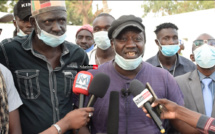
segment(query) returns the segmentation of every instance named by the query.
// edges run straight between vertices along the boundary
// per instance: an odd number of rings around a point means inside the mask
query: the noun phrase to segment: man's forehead
[[[43,13],[37,15],[37,18],[44,19],[51,19],[66,18],[67,16],[66,11],[60,10],[52,10],[54,11],[50,11]]]
[[[175,36],[173,35],[178,35],[178,33],[176,29],[170,28],[165,28],[163,29],[158,32],[158,36],[162,35],[166,36],[167,35],[171,36],[171,35]]]
[[[93,22],[93,27],[98,26],[102,26],[111,25],[114,20],[112,17],[108,16],[99,16],[101,17],[97,17]]]
[[[201,40],[214,39],[211,35],[207,34],[201,34],[199,37],[198,36],[196,40]]]
[[[92,37],[91,31],[90,33],[88,30],[82,29],[84,30],[82,30],[76,35],[81,36],[88,36]]]

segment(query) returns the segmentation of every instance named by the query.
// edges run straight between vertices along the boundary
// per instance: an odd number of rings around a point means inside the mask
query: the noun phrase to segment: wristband
[[[57,129],[58,133],[59,134],[61,134],[61,127],[60,129],[59,125],[55,124],[52,125]]]

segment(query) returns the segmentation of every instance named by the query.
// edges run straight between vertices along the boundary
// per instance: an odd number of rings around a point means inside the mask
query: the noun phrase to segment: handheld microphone
[[[109,76],[103,73],[99,73],[95,75],[89,87],[89,93],[93,95],[91,96],[89,101],[87,105],[87,107],[92,107],[97,99],[97,97],[103,98],[108,88],[110,83],[110,79]]]
[[[134,97],[133,100],[137,106],[138,108],[142,108],[144,106],[150,115],[154,122],[157,126],[159,129],[161,133],[165,133],[165,130],[162,125],[162,122],[158,116],[153,110],[151,106],[151,104],[154,100],[155,99],[152,93],[146,88],[144,86],[139,80],[135,79],[131,81],[130,85],[129,90]],[[153,91],[150,85],[147,83],[147,88],[148,86],[149,85],[151,90]]]
[[[90,72],[84,71],[80,71],[75,77],[75,79],[73,85],[73,92],[78,95],[79,95],[79,108],[82,108],[84,103],[84,95],[88,96],[89,95],[88,90],[90,84],[93,78],[93,76]]]
[[[107,125],[107,134],[118,134],[119,120],[119,92],[115,91],[111,91],[110,95],[109,104],[108,114]]]

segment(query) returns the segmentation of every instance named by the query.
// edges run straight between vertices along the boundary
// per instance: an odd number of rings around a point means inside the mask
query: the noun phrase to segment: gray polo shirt
[[[168,69],[164,67],[164,69],[165,69],[171,73],[173,76],[173,71],[174,73],[174,77],[181,75],[194,70],[196,69],[196,65],[191,61],[185,58],[184,57],[177,54],[176,53],[177,57],[176,68],[174,64],[170,69]],[[156,55],[152,57],[145,61],[153,65],[154,66],[162,68],[159,61],[158,56],[158,52]],[[174,70],[175,67],[175,72]]]

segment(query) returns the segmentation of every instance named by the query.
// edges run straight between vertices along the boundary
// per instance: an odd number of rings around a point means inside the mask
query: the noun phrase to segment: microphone
[[[118,134],[119,120],[119,92],[115,91],[111,91],[110,95],[109,104],[108,114],[107,125],[107,134]]]
[[[129,91],[125,89],[121,89],[121,95],[122,97],[126,97],[130,95],[130,91]]]
[[[75,79],[73,85],[73,92],[78,95],[79,95],[79,108],[82,108],[84,103],[84,95],[88,96],[89,95],[88,90],[90,84],[93,78],[93,76],[90,72],[84,71],[80,71],[75,77]]]
[[[144,106],[150,115],[154,122],[157,126],[159,129],[161,133],[165,133],[165,130],[162,125],[162,122],[158,116],[153,110],[151,106],[151,104],[155,99],[152,93],[149,91],[150,90],[154,93],[155,97],[157,97],[149,84],[150,83],[147,83],[147,87],[150,86],[150,89],[148,90],[148,89],[144,87],[144,86],[139,80],[135,79],[131,81],[130,85],[129,90],[134,97],[133,100],[137,106],[138,108],[142,108]]]
[[[110,83],[110,79],[109,76],[103,73],[99,73],[95,75],[89,87],[89,93],[93,95],[91,96],[89,101],[87,105],[87,107],[93,107],[94,104],[97,99],[97,97],[103,98],[108,88]]]

